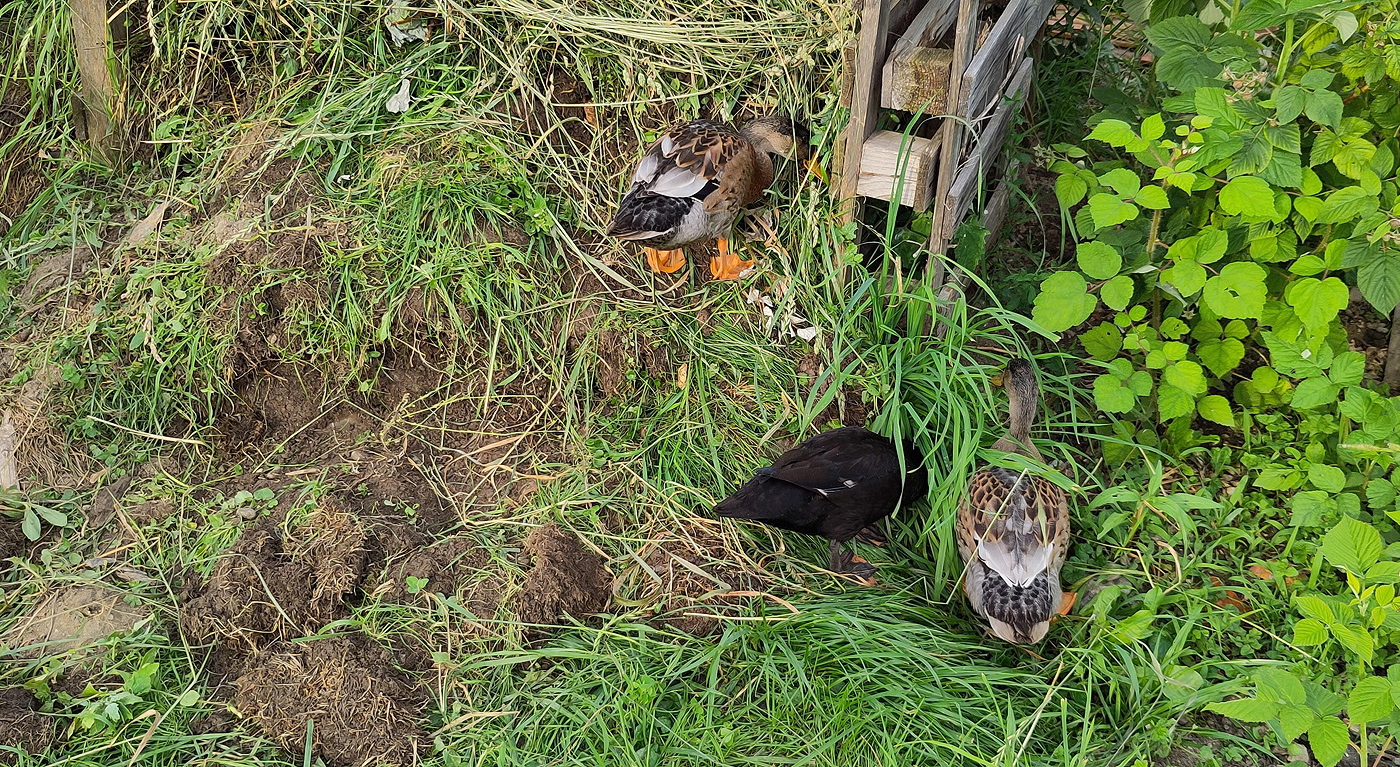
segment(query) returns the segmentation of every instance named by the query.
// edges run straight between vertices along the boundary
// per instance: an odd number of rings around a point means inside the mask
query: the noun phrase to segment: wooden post
[[[961,153],[963,128],[961,120],[968,117],[958,108],[964,100],[962,93],[963,75],[972,57],[976,44],[976,18],[978,10],[978,0],[960,0],[953,44],[950,80],[946,100],[952,116],[946,119],[941,129],[942,141],[932,226],[927,246],[931,255],[945,256],[948,242],[944,234],[947,213],[945,199],[956,172]],[[934,260],[933,276],[929,283],[932,288],[940,289],[944,276],[944,268],[941,260]]]
[[[860,206],[857,194],[864,143],[874,129],[878,115],[880,88],[876,75],[884,52],[889,20],[887,0],[866,0],[862,9],[861,24],[853,78],[850,116],[846,131],[839,173],[838,198],[842,204],[841,217],[843,224],[858,218]],[[833,266],[838,284],[845,284],[845,265],[837,261]]]
[[[120,158],[125,135],[124,114],[120,88],[120,71],[113,53],[106,0],[70,0],[70,14],[82,88],[83,121],[89,142],[109,162],[116,162]]]

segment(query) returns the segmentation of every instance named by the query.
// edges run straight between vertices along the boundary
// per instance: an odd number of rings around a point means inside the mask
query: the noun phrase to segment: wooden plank
[[[887,30],[876,60],[886,61],[893,46],[923,6],[918,0],[893,0],[887,7]],[[842,50],[842,72],[839,107],[849,109],[853,90],[855,62],[859,39],[845,46]],[[856,13],[861,15],[864,7],[863,3],[856,2]]]
[[[959,166],[947,196],[941,201],[945,208],[942,235],[945,241],[950,239],[975,198],[981,181],[985,178],[995,162],[1001,157],[1004,143],[1012,121],[1028,92],[1034,68],[1032,59],[1024,57],[999,107],[990,120],[986,121],[976,136],[976,143],[968,159]]]
[[[1008,213],[1012,187],[1019,170],[1019,162],[1013,158],[1008,161],[1007,166],[993,194],[989,197],[983,213],[983,226],[988,230],[984,243],[984,249],[990,249],[997,241]]]
[[[944,115],[948,108],[947,95],[951,79],[952,51],[948,49],[919,47],[892,57],[886,64],[882,78],[881,103],[882,108],[913,112],[918,111],[926,115]]]
[[[919,62],[932,60],[938,62],[933,66],[942,69],[940,56],[948,56],[947,61],[951,64],[951,50],[944,54],[933,54],[923,50],[933,46],[946,32],[956,18],[957,5],[954,0],[930,0],[910,22],[907,29],[892,46],[882,71],[881,106],[888,109],[914,110],[922,106],[929,96],[918,98],[916,94],[905,96],[891,86],[911,84],[918,87]],[[931,88],[940,93],[947,91],[946,80]],[[928,114],[942,114],[942,106],[937,110],[929,108]],[[935,71],[935,77],[942,79],[948,76],[944,73]],[[912,63],[916,71],[901,75],[906,70],[910,69]]]
[[[1001,93],[1013,68],[1021,59],[1031,41],[1043,27],[1055,0],[1011,0],[964,72],[962,86],[959,91],[961,114],[974,122],[987,116],[995,107],[996,95]]]
[[[857,216],[859,208],[856,197],[859,180],[859,171],[864,142],[873,132],[878,113],[879,82],[877,57],[882,51],[888,28],[887,6],[883,0],[866,0],[862,14],[852,92],[850,115],[844,134],[844,143],[839,174],[836,183],[843,221],[850,222]]]
[[[928,243],[928,250],[937,257],[944,254],[948,243],[942,237],[942,219],[945,214],[943,203],[953,180],[952,169],[961,154],[962,131],[960,107],[951,110],[955,119],[945,120],[940,130],[940,156],[934,200],[934,215]],[[975,41],[978,0],[959,0],[953,46],[952,77],[947,98],[950,105],[961,104],[962,73],[972,57]],[[943,263],[935,257],[931,262],[935,268],[929,284],[936,289],[943,279]]]
[[[89,143],[108,161],[115,161],[120,153],[124,132],[121,103],[118,96],[119,90],[114,80],[117,65],[113,57],[107,6],[105,0],[71,0],[71,23],[82,88],[83,123]]]
[[[938,155],[939,143],[936,139],[927,139],[914,136],[907,137],[895,131],[876,131],[864,144],[858,189],[860,195],[889,201],[899,185],[900,203],[921,212],[927,209],[931,201],[935,167]]]

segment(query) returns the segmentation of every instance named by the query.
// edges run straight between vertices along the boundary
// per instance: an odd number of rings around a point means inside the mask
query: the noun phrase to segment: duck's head
[[[803,163],[811,173],[825,180],[826,175],[811,151],[811,133],[807,126],[786,115],[777,114],[757,118],[744,125],[739,132],[758,150],[774,156],[786,157]]]

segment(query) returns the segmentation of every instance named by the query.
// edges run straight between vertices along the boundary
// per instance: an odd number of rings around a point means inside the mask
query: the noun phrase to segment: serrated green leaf
[[[1134,200],[1141,207],[1152,210],[1162,210],[1170,208],[1170,202],[1166,191],[1160,186],[1151,185],[1144,187],[1135,195]]]
[[[1396,487],[1386,478],[1374,478],[1367,481],[1366,490],[1367,505],[1374,511],[1382,511],[1388,509],[1394,504],[1396,497]]]
[[[1329,195],[1323,203],[1316,219],[1317,223],[1343,223],[1376,211],[1380,204],[1375,195],[1371,195],[1359,186],[1341,188]]]
[[[1090,197],[1088,208],[1093,219],[1095,226],[1100,229],[1111,227],[1134,219],[1139,215],[1139,210],[1135,205],[1126,202],[1111,194],[1101,192]]]
[[[1289,524],[1294,527],[1314,527],[1320,525],[1325,518],[1336,515],[1338,509],[1337,500],[1323,491],[1310,490],[1296,493],[1290,501],[1291,516]]]
[[[1294,605],[1302,615],[1328,625],[1332,624],[1337,619],[1326,601],[1317,596],[1309,595],[1295,596]]]
[[[1341,645],[1365,662],[1370,663],[1374,654],[1374,641],[1369,633],[1363,628],[1339,623],[1333,623],[1330,628],[1333,635]]]
[[[1099,176],[1099,181],[1101,185],[1111,188],[1121,197],[1129,198],[1137,194],[1141,187],[1141,182],[1136,173],[1125,168],[1115,168]]]
[[[1245,348],[1242,342],[1234,338],[1212,338],[1200,342],[1197,346],[1197,355],[1205,366],[1218,378],[1222,378],[1227,374],[1235,369],[1243,359],[1245,354]]]
[[[1313,463],[1309,468],[1308,474],[1309,480],[1317,489],[1338,494],[1345,488],[1346,473],[1337,467],[1320,463]]]
[[[1253,723],[1267,722],[1278,714],[1283,705],[1276,702],[1260,700],[1256,698],[1251,698],[1213,703],[1206,706],[1208,710],[1238,721]]]
[[[1343,101],[1339,95],[1333,92],[1325,90],[1320,90],[1307,94],[1305,104],[1305,112],[1310,119],[1319,124],[1334,128],[1340,127],[1344,108]]]
[[[1205,393],[1207,389],[1207,383],[1202,369],[1198,364],[1188,361],[1183,361],[1172,365],[1164,370],[1161,379],[1164,384],[1174,386],[1193,395],[1198,396]]]
[[[1123,413],[1131,411],[1137,403],[1137,397],[1124,384],[1123,380],[1110,374],[1105,374],[1097,377],[1094,382],[1094,392],[1095,404],[1101,411],[1111,413]]]
[[[1336,404],[1340,391],[1340,387],[1334,384],[1325,377],[1320,376],[1302,381],[1295,390],[1290,402],[1291,406],[1297,409],[1310,409]]]
[[[1105,362],[1114,359],[1122,349],[1122,332],[1110,322],[1103,322],[1080,335],[1080,343],[1091,358]]]
[[[1203,298],[1212,311],[1221,317],[1243,319],[1258,318],[1262,314],[1267,293],[1265,282],[1266,273],[1263,267],[1249,262],[1236,262],[1225,265],[1218,275],[1210,278],[1204,287]]]
[[[1348,717],[1353,723],[1370,722],[1378,722],[1387,718],[1395,707],[1391,697],[1391,683],[1383,677],[1369,676],[1362,679],[1353,687],[1349,696],[1347,711]]]
[[[1341,386],[1353,386],[1361,383],[1365,370],[1366,359],[1365,355],[1359,352],[1350,351],[1337,354],[1329,370],[1329,379]]]
[[[1389,251],[1378,251],[1370,258],[1359,265],[1356,275],[1357,284],[1363,296],[1375,309],[1385,315],[1390,315],[1400,302],[1400,258]]]
[[[1138,137],[1129,124],[1120,120],[1110,118],[1102,121],[1095,126],[1087,138],[1104,142],[1112,146],[1121,148]]]
[[[1254,176],[1240,176],[1230,181],[1221,189],[1218,199],[1220,207],[1226,214],[1260,218],[1271,218],[1276,215],[1273,191],[1267,182]]]
[[[1324,716],[1317,719],[1308,729],[1309,745],[1315,759],[1324,767],[1334,767],[1342,758],[1350,745],[1349,732],[1346,726],[1336,716]]]
[[[1287,303],[1294,308],[1295,312],[1309,330],[1316,331],[1328,326],[1348,304],[1350,295],[1347,286],[1337,277],[1329,277],[1324,280],[1313,278],[1306,278],[1295,281],[1287,291]]]
[[[1288,85],[1277,91],[1274,98],[1277,112],[1276,118],[1280,124],[1292,123],[1302,112],[1305,105],[1307,93],[1301,88],[1293,85]]]
[[[1062,208],[1068,210],[1084,199],[1088,191],[1088,183],[1076,173],[1063,173],[1056,179],[1055,188],[1055,194]]]
[[[1295,624],[1294,631],[1293,644],[1300,646],[1315,646],[1323,643],[1329,638],[1328,625],[1314,618],[1305,618]]]
[[[1315,718],[1314,713],[1304,705],[1286,705],[1280,710],[1278,718],[1285,739],[1290,742],[1297,739],[1301,735],[1310,727]]]
[[[1117,275],[1122,266],[1122,257],[1112,246],[1100,241],[1086,241],[1078,244],[1076,260],[1081,271],[1091,278],[1099,280],[1106,280]]]
[[[1203,289],[1207,280],[1207,274],[1205,268],[1195,261],[1182,261],[1162,272],[1162,280],[1174,286],[1183,297],[1189,297]]]
[[[1053,274],[1042,283],[1041,291],[1034,300],[1033,320],[1053,332],[1066,330],[1083,322],[1088,318],[1097,304],[1097,299],[1087,293],[1087,283],[1079,272],[1064,271]]]
[[[1197,404],[1197,411],[1202,418],[1227,427],[1234,427],[1235,423],[1228,400],[1218,395],[1206,395]]]
[[[1158,402],[1159,418],[1164,422],[1176,418],[1193,414],[1195,410],[1195,399],[1194,395],[1172,385],[1163,384],[1158,387]]]
[[[1104,303],[1111,308],[1120,311],[1127,307],[1132,298],[1134,291],[1134,283],[1132,277],[1125,275],[1120,275],[1109,280],[1100,287],[1100,296]]]
[[[1332,566],[1345,569],[1359,576],[1364,575],[1367,569],[1378,560],[1383,550],[1383,544],[1379,533],[1371,525],[1349,517],[1343,516],[1333,529],[1324,536],[1321,548],[1322,554]]]

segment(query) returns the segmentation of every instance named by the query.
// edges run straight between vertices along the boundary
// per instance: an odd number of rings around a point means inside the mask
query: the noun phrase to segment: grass
[[[1071,354],[1039,353],[1047,404],[1038,434],[1085,531],[1066,573],[1077,584],[1112,574],[1144,586],[1058,624],[1038,656],[986,639],[959,595],[951,510],[981,448],[1001,432],[1003,400],[987,381],[1003,357],[1034,335],[1019,314],[959,308],[945,342],[914,334],[933,306],[927,288],[881,272],[836,285],[826,264],[851,250],[827,191],[789,171],[777,183],[775,240],[748,243],[769,271],[750,282],[821,329],[813,346],[786,339],[730,285],[652,279],[635,255],[600,236],[636,149],[674,118],[707,115],[736,120],[777,107],[808,117],[826,156],[835,136],[839,54],[851,20],[843,3],[558,3],[526,0],[436,5],[430,40],[395,48],[375,7],[305,2],[275,6],[224,1],[153,5],[135,16],[157,36],[129,50],[131,114],[151,129],[153,149],[121,173],[90,162],[67,131],[71,104],[45,96],[76,84],[63,3],[0,7],[0,38],[12,44],[4,69],[31,106],[0,159],[43,148],[44,190],[11,220],[0,267],[18,285],[50,261],[89,247],[94,262],[62,302],[0,304],[8,363],[2,401],[24,416],[24,490],[68,514],[9,572],[0,628],[12,630],[47,596],[74,582],[102,579],[154,613],[152,621],[103,644],[90,662],[92,691],[59,689],[80,658],[23,659],[11,648],[3,682],[39,690],[59,734],[47,754],[21,763],[282,765],[307,763],[247,725],[232,734],[198,734],[191,721],[227,706],[211,687],[209,654],[176,631],[186,573],[206,575],[244,529],[234,489],[271,491],[279,514],[355,487],[366,466],[417,461],[419,489],[449,498],[457,514],[431,538],[464,532],[486,546],[511,590],[528,577],[517,555],[519,533],[550,520],[580,534],[622,574],[611,615],[528,642],[506,616],[480,616],[440,596],[400,604],[370,594],[320,634],[360,631],[386,646],[415,641],[434,654],[425,678],[428,764],[1130,764],[1171,743],[1178,716],[1234,688],[1220,677],[1184,694],[1167,683],[1180,670],[1231,662],[1200,650],[1205,636],[1234,626],[1203,589],[1148,589],[1170,556],[1142,540],[1178,537],[1150,514],[1131,535],[1099,533],[1104,511],[1086,505],[1113,472],[1098,459],[1098,432]],[[822,573],[823,543],[705,518],[711,505],[793,439],[825,427],[850,391],[881,433],[912,436],[933,462],[930,502],[890,524],[890,551],[878,553],[882,591],[851,590]],[[645,555],[661,544],[701,549],[706,573],[736,567],[760,577],[768,594],[725,606],[718,633],[700,638],[645,621],[659,591]],[[309,399],[370,424],[340,453],[309,455],[298,445],[322,426],[310,419],[230,449],[229,418],[271,373],[304,381]],[[167,499],[176,513],[118,536],[88,517],[99,487],[132,477],[124,506]],[[116,243],[161,200],[175,200],[158,235],[127,248]],[[415,100],[407,114],[391,116],[382,105],[407,74]],[[231,243],[211,234],[221,217],[247,227],[249,241]],[[521,497],[481,495],[525,475],[539,487]],[[431,386],[404,387],[406,359],[435,372]],[[564,102],[562,73],[583,89],[590,110]],[[156,683],[136,693],[130,675],[157,662]],[[25,384],[38,381],[43,407],[22,409]],[[821,363],[814,381],[797,372],[809,353]],[[101,555],[145,577],[125,581]]]

